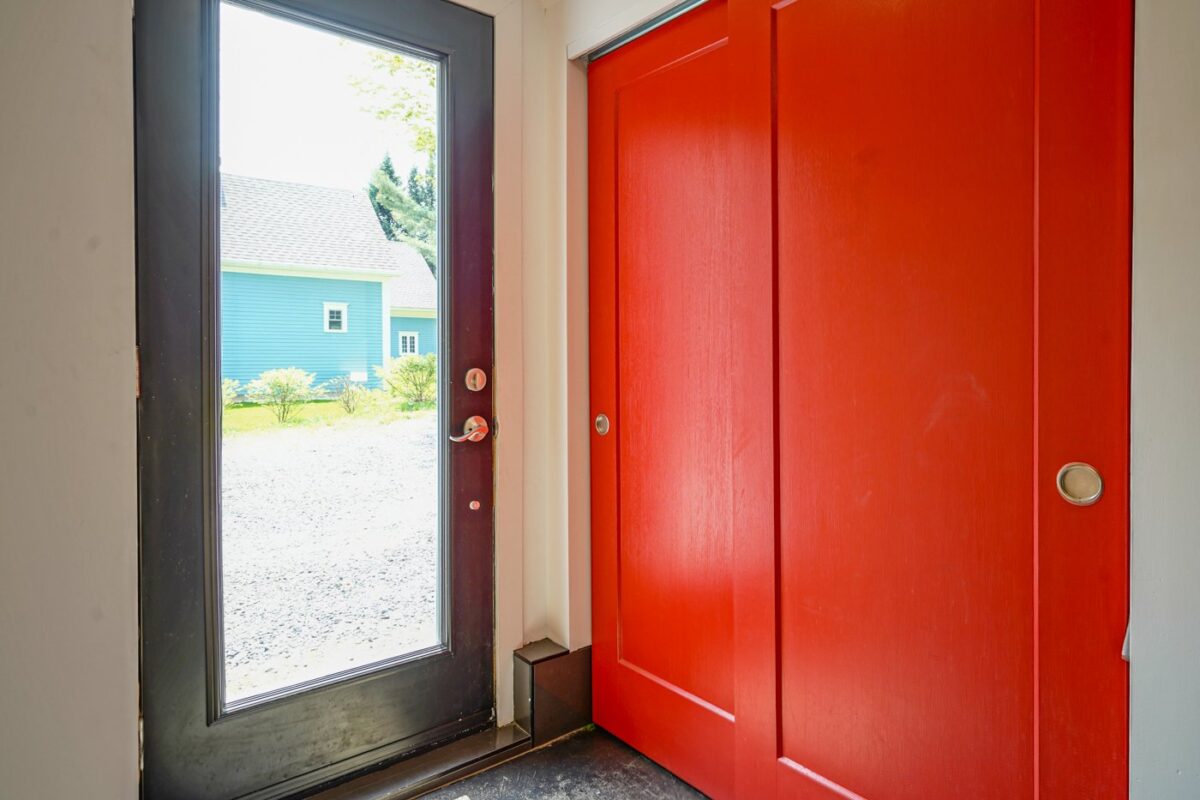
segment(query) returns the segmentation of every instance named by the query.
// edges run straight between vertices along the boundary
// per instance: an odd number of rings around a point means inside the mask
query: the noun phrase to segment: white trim
[[[348,331],[348,302],[331,302],[327,301],[323,303],[323,331],[329,333],[342,334]],[[331,311],[339,311],[341,316],[340,322],[342,327],[336,329],[330,328],[330,320],[329,316]]]
[[[583,1],[566,2],[566,58],[572,60],[582,57],[633,31],[662,14],[681,4],[678,0],[625,0],[621,2],[597,3],[592,6],[592,0]],[[615,12],[605,17],[596,18],[595,9],[616,8]]]
[[[233,260],[222,260],[221,265],[222,272],[250,273],[296,277],[308,277],[326,279],[355,280],[386,283],[390,279],[396,276],[394,272],[363,270],[335,267],[293,266],[293,265]]]
[[[416,318],[425,318],[432,319],[436,318],[436,309],[429,309],[406,307],[390,307],[390,316],[400,316]]]
[[[419,355],[419,332],[415,331],[397,331],[397,357],[403,357],[407,355]],[[404,351],[403,341],[405,337],[412,337],[412,349],[408,352]]]
[[[489,16],[496,17],[509,10],[519,0],[455,0],[456,3]]]
[[[381,365],[384,370],[388,369],[391,357],[389,336],[391,331],[391,321],[389,312],[392,281],[388,279],[381,284],[381,314],[380,325]]]
[[[504,436],[494,441],[495,631],[496,725],[504,725],[513,720],[513,651],[532,639],[525,634],[538,627],[542,612],[530,601],[530,585],[543,582],[547,563],[525,580],[524,457],[526,452],[524,422],[525,390],[523,312],[523,276],[526,173],[524,165],[524,139],[533,126],[532,105],[549,90],[535,87],[541,72],[534,55],[541,40],[538,28],[545,13],[538,0],[513,0],[496,12],[494,32],[494,231],[494,267],[495,349],[494,374],[489,376],[494,392],[494,414],[502,421]],[[481,10],[494,0],[465,0]]]

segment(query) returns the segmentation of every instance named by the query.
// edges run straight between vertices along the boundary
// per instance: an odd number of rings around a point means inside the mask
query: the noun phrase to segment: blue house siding
[[[295,366],[316,375],[316,384],[355,372],[367,372],[369,387],[380,385],[374,369],[383,361],[383,299],[381,282],[221,271],[221,345],[223,377],[249,383],[265,370]],[[341,333],[324,331],[324,303],[347,303],[346,331]]]
[[[418,333],[418,354],[437,353],[437,319],[391,315],[390,353],[392,357],[400,356],[398,334],[402,331]]]

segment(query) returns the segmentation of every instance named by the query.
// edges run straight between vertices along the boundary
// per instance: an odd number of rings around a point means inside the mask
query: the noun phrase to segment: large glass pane
[[[220,17],[220,117],[221,195],[220,318],[222,397],[220,561],[225,706],[248,705],[258,696],[367,670],[442,644],[439,506],[437,260],[437,63],[225,2]]]

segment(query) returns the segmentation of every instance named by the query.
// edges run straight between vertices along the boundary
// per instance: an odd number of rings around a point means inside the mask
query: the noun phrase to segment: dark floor
[[[694,800],[705,796],[605,732],[597,729],[580,733],[424,796],[423,800]]]

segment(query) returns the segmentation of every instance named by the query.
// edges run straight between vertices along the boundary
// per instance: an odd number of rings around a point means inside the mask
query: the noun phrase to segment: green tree
[[[405,133],[413,150],[424,155],[430,163],[435,159],[437,140],[436,132],[437,102],[436,88],[438,67],[435,63],[403,54],[379,51],[370,55],[371,75],[351,80],[352,85],[367,101],[366,110],[380,119],[397,123]]]
[[[375,368],[376,374],[387,384],[392,395],[411,405],[419,407],[427,406],[436,400],[437,380],[437,361],[435,353],[421,355],[410,355],[390,360],[385,367],[379,366]]]
[[[388,239],[404,242],[414,247],[422,256],[433,274],[437,275],[437,214],[432,198],[432,187],[426,192],[421,190],[425,176],[416,175],[417,195],[421,200],[414,199],[412,189],[416,169],[411,173],[408,185],[401,185],[397,180],[389,157],[385,158],[373,175],[368,190],[368,195]],[[433,184],[431,166],[426,172],[430,188]]]
[[[433,161],[429,161],[424,173],[420,173],[414,165],[410,171],[408,179],[408,193],[411,198],[420,205],[432,211],[436,210],[436,178]]]
[[[399,231],[389,209],[383,205],[379,199],[379,186],[373,176],[372,180],[368,186],[368,195],[383,230],[389,240],[399,240]],[[379,168],[384,177],[394,184],[398,181],[390,155],[385,156]]]
[[[406,182],[400,179],[389,156],[385,157],[369,182],[368,194],[385,235],[392,240],[406,242],[418,250],[435,276],[437,272],[436,190],[437,132],[437,85],[438,67],[435,63],[407,55],[380,51],[370,54],[370,75],[353,79],[352,85],[366,101],[365,110],[382,120],[398,124],[419,163],[424,163],[424,170],[413,166]]]

